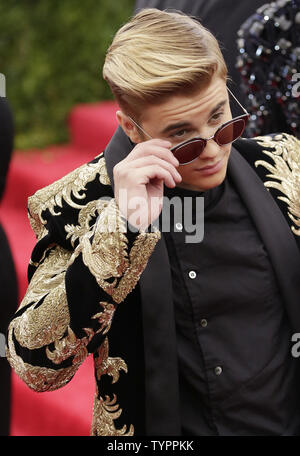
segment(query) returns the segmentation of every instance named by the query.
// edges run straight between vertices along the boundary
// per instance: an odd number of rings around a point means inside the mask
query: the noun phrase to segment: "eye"
[[[219,112],[215,114],[210,118],[209,122],[214,123],[218,123],[218,121],[220,121],[224,113],[224,111],[220,111],[222,112]]]
[[[170,135],[171,138],[176,138],[174,139],[178,138],[179,139],[185,137],[188,132],[189,131],[185,129],[181,129],[183,130],[180,130]]]

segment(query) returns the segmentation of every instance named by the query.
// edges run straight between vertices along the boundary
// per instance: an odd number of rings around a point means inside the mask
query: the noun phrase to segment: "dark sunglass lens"
[[[205,144],[205,142],[201,140],[196,140],[181,146],[175,147],[173,151],[172,151],[175,157],[176,157],[180,164],[182,164],[190,162],[198,157],[202,152],[204,148]]]
[[[239,138],[242,134],[245,128],[246,123],[245,123],[244,119],[239,119],[232,122],[220,130],[219,131],[216,136],[216,139],[219,145],[225,145],[230,143],[234,141]]]

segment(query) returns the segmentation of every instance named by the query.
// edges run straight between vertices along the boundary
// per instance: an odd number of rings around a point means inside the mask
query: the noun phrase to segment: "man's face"
[[[207,87],[192,95],[176,95],[161,104],[149,106],[143,113],[141,124],[142,128],[153,138],[167,139],[174,145],[197,136],[204,138],[212,136],[221,124],[232,118],[229,104],[228,93],[225,80],[215,76]],[[220,146],[212,139],[207,142],[204,150],[200,156],[190,164],[180,165],[177,169],[183,178],[179,186],[185,188],[193,190],[208,190],[221,184],[225,178],[231,145]]]

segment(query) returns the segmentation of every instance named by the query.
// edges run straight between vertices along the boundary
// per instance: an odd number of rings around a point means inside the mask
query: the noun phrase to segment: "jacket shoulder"
[[[51,184],[40,189],[33,195],[28,198],[28,214],[30,223],[35,234],[38,239],[43,236],[46,227],[50,224],[58,224],[61,222],[65,225],[77,221],[81,211],[90,207],[92,202],[106,196],[112,197],[113,193],[109,177],[107,172],[105,160],[103,152],[89,162],[82,165]]]
[[[269,157],[269,161],[271,161],[273,155],[281,155],[285,161],[290,155],[300,161],[300,140],[294,136],[286,133],[275,133],[269,135],[253,137],[254,138],[241,138],[234,143],[237,150],[251,165],[255,166],[257,160],[265,159]]]
[[[243,156],[253,167],[261,179],[264,185],[277,202],[283,213],[289,222],[292,220],[293,224],[291,228],[294,234],[300,236],[300,206],[299,202],[300,168],[300,140],[292,135],[284,133],[265,136],[259,136],[249,140],[240,141],[242,144],[238,150]]]

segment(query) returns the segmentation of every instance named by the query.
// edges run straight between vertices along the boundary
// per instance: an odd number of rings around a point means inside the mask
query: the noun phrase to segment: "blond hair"
[[[206,86],[211,80],[212,76],[216,74],[225,79],[227,78],[227,67],[216,38],[196,20],[180,12],[161,11],[153,8],[142,10],[138,13],[116,33],[112,43],[107,52],[103,70],[103,77],[108,83],[121,109],[127,114],[140,118],[143,107],[147,104],[153,104],[161,102],[172,94],[191,92]]]

